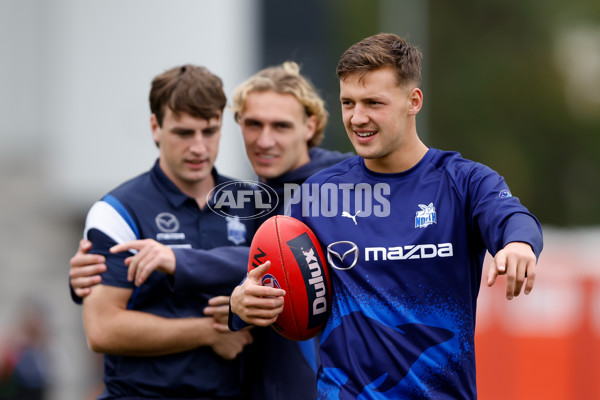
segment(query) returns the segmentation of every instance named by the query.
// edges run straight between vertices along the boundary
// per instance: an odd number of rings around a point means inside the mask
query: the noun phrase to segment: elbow
[[[85,318],[86,316],[84,312],[84,327],[87,344],[90,350],[96,353],[111,353],[114,349],[114,333],[113,335],[114,330],[111,326],[110,321],[106,321],[101,318]]]
[[[105,353],[109,352],[108,340],[105,334],[102,334],[102,332],[94,332],[92,329],[92,332],[86,330],[86,338],[87,344],[90,350],[96,353]]]

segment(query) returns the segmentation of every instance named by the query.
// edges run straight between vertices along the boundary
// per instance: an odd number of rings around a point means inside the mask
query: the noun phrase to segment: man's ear
[[[153,113],[150,118],[150,122],[153,138],[154,141],[157,147],[159,146],[160,138],[161,128],[158,122],[156,115]]]
[[[306,134],[305,139],[307,142],[311,140],[315,134],[317,126],[317,117],[314,115],[310,115],[312,116],[307,117],[306,122],[307,130]]]
[[[419,112],[422,107],[423,103],[423,95],[422,91],[418,88],[413,88],[411,91],[409,98],[410,103],[409,108],[409,114],[415,115]]]

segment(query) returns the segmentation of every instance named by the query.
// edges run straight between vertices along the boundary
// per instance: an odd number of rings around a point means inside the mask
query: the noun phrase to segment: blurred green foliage
[[[429,107],[429,144],[434,147],[461,152],[463,156],[486,164],[500,172],[505,178],[514,194],[537,215],[542,223],[559,226],[600,225],[600,105],[582,117],[567,106],[566,83],[557,61],[557,41],[565,30],[595,21],[596,28],[600,23],[600,2],[578,1],[565,3],[553,1],[530,0],[506,2],[497,0],[478,3],[462,1],[446,2],[430,2],[427,74],[429,93],[425,94],[425,107]],[[568,65],[586,60],[561,60]],[[596,48],[600,56],[600,41]]]

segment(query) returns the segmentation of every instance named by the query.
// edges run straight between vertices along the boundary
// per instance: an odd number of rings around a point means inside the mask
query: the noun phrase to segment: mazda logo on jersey
[[[158,228],[163,232],[168,232],[166,233],[174,232],[178,230],[180,225],[178,219],[173,214],[166,212],[162,212],[156,216],[155,221]]]
[[[350,241],[338,241],[327,245],[327,258],[329,265],[333,268],[340,270],[348,270],[354,267],[357,263],[359,259],[359,250],[357,245]]]
[[[363,262],[397,260],[406,260],[453,257],[454,252],[452,243],[440,243],[438,244],[424,244],[384,247],[379,246],[363,248]],[[359,261],[361,251],[356,244],[350,241],[338,241],[332,243],[327,246],[327,259],[330,266],[335,269],[344,271],[352,269]]]

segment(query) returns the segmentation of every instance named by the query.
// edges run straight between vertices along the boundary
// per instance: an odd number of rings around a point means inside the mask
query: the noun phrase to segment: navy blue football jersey
[[[538,257],[543,246],[540,223],[510,192],[503,178],[486,166],[463,158],[457,153],[430,149],[421,161],[408,171],[392,174],[375,173],[367,169],[362,158],[355,157],[323,171],[307,180],[292,202],[290,213],[313,229],[325,251],[331,271],[333,287],[332,312],[321,338],[318,390],[319,399],[476,399],[476,387],[474,336],[477,298],[486,248],[493,255],[511,241],[529,242]]]
[[[173,291],[173,277],[154,271],[143,285],[137,287],[127,280],[127,268],[122,260],[132,253],[111,254],[108,249],[116,244],[132,240],[150,238],[175,249],[209,249],[225,246],[232,247],[249,245],[256,229],[256,221],[246,217],[255,213],[250,207],[225,210],[230,216],[226,218],[210,210],[209,206],[200,210],[195,200],[182,193],[163,173],[157,162],[151,170],[121,185],[92,206],[86,220],[85,235],[94,244],[90,252],[105,255],[107,270],[102,276],[102,284],[133,289],[128,308],[170,318],[201,317],[209,299],[216,295],[228,295],[245,275],[246,267],[242,262],[221,273],[202,273],[205,287],[211,287],[211,291]],[[213,397],[240,397],[242,393],[242,357],[228,361],[215,354],[211,348],[203,347],[190,351],[157,357],[128,357],[108,354],[104,356],[104,373],[105,391],[99,398],[128,397],[198,398]],[[213,171],[216,185],[229,180]],[[218,263],[207,266],[195,265],[203,270],[218,269]]]

